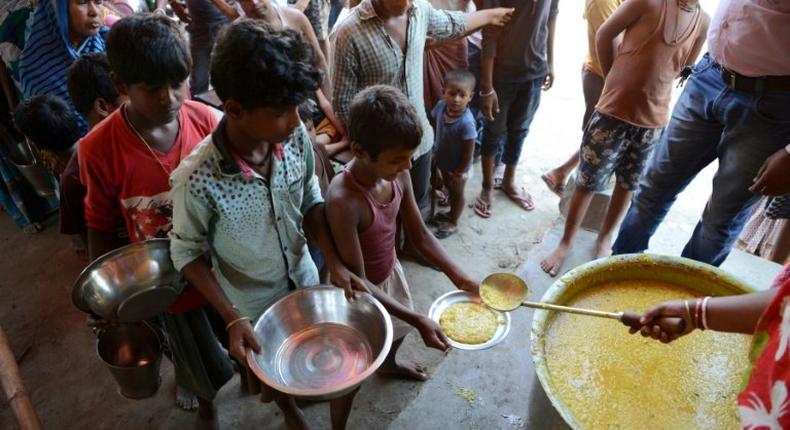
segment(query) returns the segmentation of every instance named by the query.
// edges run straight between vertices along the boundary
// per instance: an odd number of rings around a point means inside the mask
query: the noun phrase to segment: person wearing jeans
[[[753,206],[761,196],[780,192],[790,180],[790,71],[790,39],[775,37],[775,33],[790,28],[790,5],[769,6],[758,0],[724,0],[720,5],[708,35],[710,52],[704,56],[696,66],[675,107],[669,124],[648,164],[613,247],[614,254],[641,252],[647,249],[650,238],[664,218],[678,195],[705,166],[718,159],[719,166],[713,181],[713,190],[701,218],[681,256],[718,266],[726,259]]]

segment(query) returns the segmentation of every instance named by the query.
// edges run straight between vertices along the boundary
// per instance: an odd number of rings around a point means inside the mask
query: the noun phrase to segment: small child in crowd
[[[598,234],[594,259],[610,255],[613,232],[625,214],[633,191],[637,186],[645,163],[668,121],[672,83],[686,64],[693,63],[701,50],[707,31],[708,19],[696,0],[689,0],[683,4],[660,0],[628,0],[614,12],[599,29],[596,39],[598,57],[605,76],[604,88],[598,103],[587,124],[583,135],[575,188],[566,220],[564,232],[559,244],[539,265],[550,276],[556,276],[570,251],[575,237],[595,192],[603,189],[614,172],[617,179],[603,224]],[[624,31],[624,35],[616,56],[613,52],[615,40]]]
[[[78,118],[73,109],[61,98],[51,95],[31,97],[20,103],[14,113],[14,122],[19,130],[36,149],[44,165],[53,173],[60,176],[60,230],[62,234],[71,235],[72,245],[80,258],[87,259],[86,231],[83,215],[82,197],[84,199],[84,189],[79,180],[78,166],[74,145],[81,136]]]
[[[373,86],[361,91],[354,99],[349,112],[348,131],[354,158],[342,173],[335,177],[328,190],[326,208],[328,221],[340,256],[348,268],[371,282],[370,290],[384,305],[393,316],[394,341],[390,352],[379,372],[422,381],[427,379],[425,369],[418,364],[401,362],[395,357],[411,325],[418,329],[426,346],[444,350],[449,347],[448,340],[434,321],[414,311],[410,293],[404,272],[397,258],[395,241],[398,218],[402,220],[406,233],[413,238],[420,253],[443,271],[458,288],[476,293],[478,284],[457,266],[424,224],[414,196],[409,173],[413,156],[422,138],[420,118],[407,97],[397,89],[387,86]]]
[[[437,214],[433,220],[446,223],[440,226],[435,233],[436,238],[443,239],[457,232],[459,219],[465,206],[464,191],[473,158],[477,134],[475,118],[468,106],[473,96],[475,87],[475,79],[473,74],[466,70],[457,69],[449,72],[444,76],[442,97],[433,110],[431,115],[435,131],[434,161],[439,170],[443,184],[448,194],[450,212]]]
[[[130,242],[166,237],[171,227],[173,206],[168,178],[170,174],[187,154],[214,129],[217,123],[214,114],[205,105],[185,100],[187,79],[191,69],[191,59],[185,38],[176,23],[161,15],[136,15],[118,21],[111,29],[107,38],[107,56],[113,71],[111,75],[119,93],[130,100],[99,123],[81,142],[78,149],[81,180],[86,187],[85,208],[89,255],[92,260],[117,246],[116,231],[119,221],[125,220]],[[198,399],[198,423],[207,426],[216,425],[216,413],[212,401],[218,390],[234,373],[225,351],[221,348],[212,329],[204,299],[192,286],[186,286],[184,291],[174,304],[160,316],[165,332],[178,386],[190,390]]]

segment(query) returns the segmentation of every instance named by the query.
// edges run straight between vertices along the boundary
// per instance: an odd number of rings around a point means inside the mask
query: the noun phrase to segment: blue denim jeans
[[[498,97],[500,111],[494,117],[494,121],[485,121],[481,151],[483,157],[497,156],[500,152],[502,161],[505,165],[514,166],[518,163],[524,141],[528,133],[530,125],[539,106],[544,78],[540,78],[521,83],[493,83]]]
[[[678,195],[704,167],[718,158],[719,166],[713,180],[713,189],[701,218],[683,252],[682,256],[718,266],[726,259],[752,208],[760,196],[748,191],[757,172],[768,156],[787,145],[790,140],[790,92],[764,92],[760,94],[733,90],[723,82],[718,66],[707,53],[696,66],[673,110],[671,120],[656,148],[640,181],[613,248],[615,254],[640,252],[647,249],[649,240],[666,215]]]

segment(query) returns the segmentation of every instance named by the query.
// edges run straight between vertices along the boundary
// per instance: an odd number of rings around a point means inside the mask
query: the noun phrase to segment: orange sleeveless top
[[[668,122],[672,84],[684,66],[695,59],[689,58],[694,43],[701,28],[702,10],[698,8],[690,29],[683,37],[671,45],[664,40],[664,28],[670,0],[664,0],[663,7],[656,30],[639,46],[627,51],[623,49],[629,36],[626,29],[625,40],[619,49],[606,79],[602,94],[596,107],[599,112],[639,127],[650,128],[664,127]]]

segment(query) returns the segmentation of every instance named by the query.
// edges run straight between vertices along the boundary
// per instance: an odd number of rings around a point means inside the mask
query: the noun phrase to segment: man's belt
[[[716,63],[714,63],[720,71],[723,82],[733,90],[755,93],[769,92],[774,91],[790,91],[790,76],[778,76],[752,77],[743,76]]]

